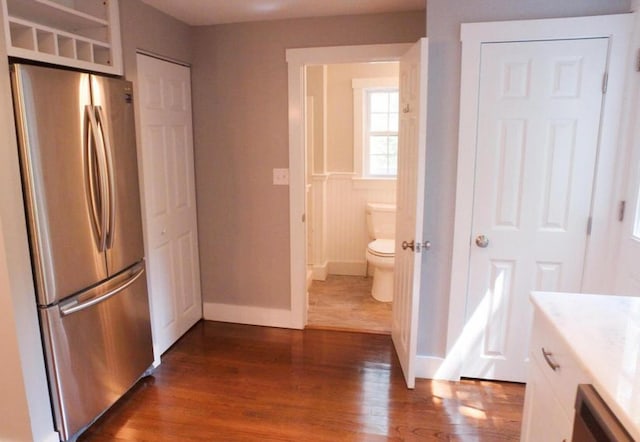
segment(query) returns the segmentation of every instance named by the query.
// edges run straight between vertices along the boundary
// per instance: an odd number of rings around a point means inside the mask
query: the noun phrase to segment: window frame
[[[378,78],[360,78],[352,80],[353,96],[354,124],[354,135],[353,139],[354,151],[354,170],[356,179],[382,181],[395,181],[398,175],[369,175],[368,173],[365,159],[368,154],[368,120],[369,116],[367,112],[368,108],[367,100],[368,96],[368,91],[379,90],[386,90],[395,89],[399,91],[399,78],[395,77],[382,77]]]

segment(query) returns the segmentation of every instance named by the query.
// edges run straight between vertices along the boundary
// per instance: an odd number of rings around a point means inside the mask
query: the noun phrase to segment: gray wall
[[[120,1],[120,15],[125,75],[126,79],[135,80],[136,70],[136,51],[140,49],[175,60],[190,63],[192,59],[191,27],[143,3],[139,0]]]
[[[285,52],[287,48],[408,42],[414,42],[425,34],[425,12],[288,20],[199,27],[194,30],[193,78],[196,175],[203,302],[286,309],[290,308],[289,197],[288,186],[272,186],[272,168],[288,167],[288,82]]]
[[[630,12],[630,0],[427,0],[427,26],[429,42],[429,86],[428,104],[426,190],[424,224],[425,238],[432,240],[433,247],[423,258],[423,277],[420,310],[418,354],[440,356],[445,354],[453,232],[458,132],[461,48],[459,35],[460,23],[596,15]]]

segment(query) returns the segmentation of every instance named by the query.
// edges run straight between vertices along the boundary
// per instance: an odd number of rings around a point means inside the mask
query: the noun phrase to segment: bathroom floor
[[[383,334],[391,334],[391,303],[385,303],[377,301],[371,297],[372,277],[329,275],[325,281],[313,281],[309,290],[308,324],[306,328],[356,331]]]

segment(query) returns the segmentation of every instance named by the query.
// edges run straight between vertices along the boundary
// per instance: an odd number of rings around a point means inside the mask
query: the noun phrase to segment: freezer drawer
[[[144,261],[119,275],[58,305],[40,310],[49,380],[57,429],[66,440],[88,425],[127,391],[152,364],[153,356],[146,282],[144,275]]]

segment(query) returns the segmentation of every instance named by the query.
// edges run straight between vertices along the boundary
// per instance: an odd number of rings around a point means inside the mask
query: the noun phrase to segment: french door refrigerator
[[[151,366],[153,359],[140,210],[131,83],[120,79],[33,65],[13,64],[11,68],[13,92],[25,203],[40,322],[56,429],[63,440],[75,437],[126,392]]]

